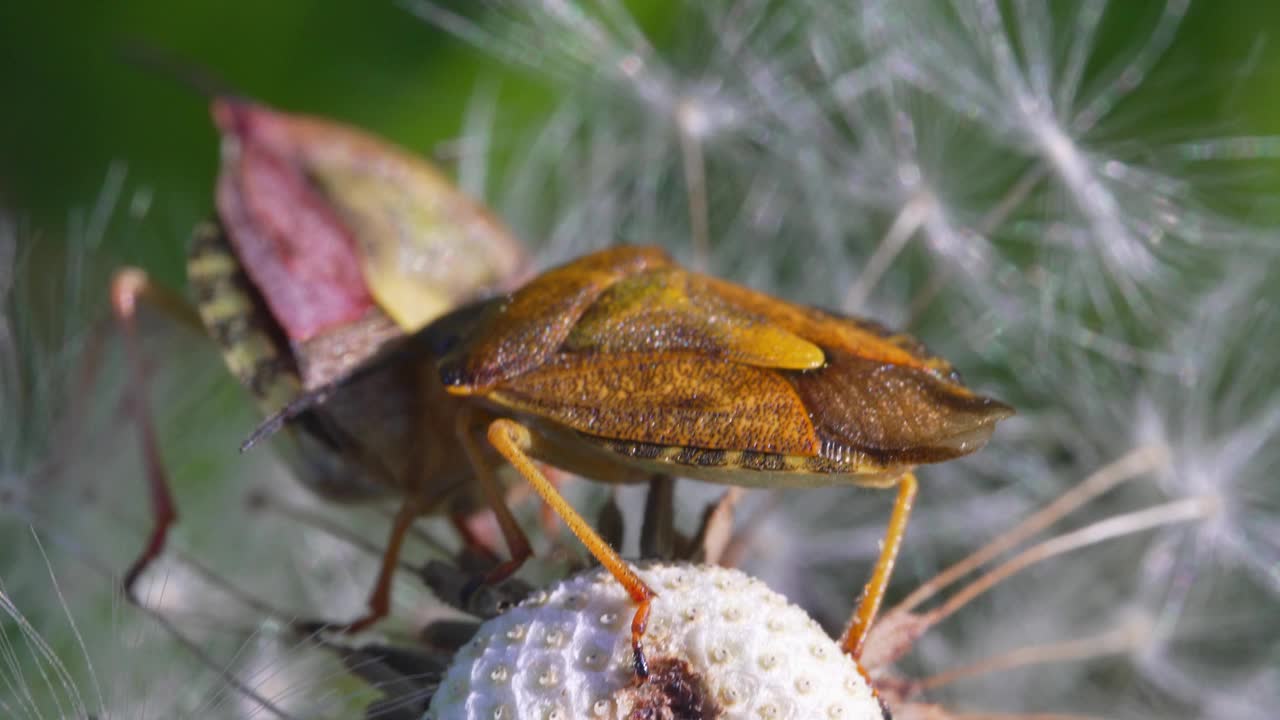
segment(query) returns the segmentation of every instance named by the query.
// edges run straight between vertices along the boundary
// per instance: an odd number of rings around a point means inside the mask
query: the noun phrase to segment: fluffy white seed
[[[622,587],[599,568],[567,579],[484,624],[470,643],[460,651],[430,705],[426,720],[545,720],[549,718],[612,718],[681,716],[661,688],[681,684],[687,701],[699,706],[695,717],[772,720],[838,717],[847,720],[882,720],[881,706],[853,663],[810,617],[759,581],[735,570],[709,566],[649,564],[639,567],[641,576],[660,594],[653,604],[644,645],[653,676],[641,685],[633,676],[629,629],[634,607]]]

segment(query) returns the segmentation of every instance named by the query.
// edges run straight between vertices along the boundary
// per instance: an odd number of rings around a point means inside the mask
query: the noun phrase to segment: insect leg
[[[558,541],[561,527],[558,523],[554,511],[543,502],[540,517],[540,529],[544,536],[553,542]],[[542,470],[547,479],[558,491],[564,482],[565,473],[553,467],[543,465]]]
[[[898,494],[878,559],[871,578],[865,586],[861,599],[852,617],[842,640],[842,649],[856,660],[860,657],[865,641],[874,621],[884,596],[886,588],[896,560],[917,491],[917,481],[913,473],[907,472],[898,481]]]
[[[390,611],[390,599],[392,586],[404,540],[414,521],[420,516],[430,511],[438,499],[424,499],[411,493],[402,503],[394,519],[388,542],[384,551],[379,573],[368,601],[368,613],[345,626],[342,630],[347,633],[357,633],[387,616]]]
[[[642,650],[641,641],[645,633],[651,602],[657,595],[621,557],[555,489],[527,453],[532,444],[532,435],[524,425],[506,419],[497,419],[489,425],[488,440],[533,487],[598,561],[621,583],[637,606],[632,622],[631,635],[635,672],[641,678],[648,677],[648,667]]]
[[[640,538],[641,557],[669,560],[676,555],[677,540],[674,525],[674,496],[675,478],[664,474],[657,474],[650,478]]]
[[[127,328],[131,328],[138,304],[142,303],[159,312],[169,319],[204,336],[205,327],[197,311],[178,293],[169,288],[152,282],[144,270],[134,267],[125,267],[113,274],[110,291],[113,313]]]
[[[499,560],[499,556],[493,546],[491,538],[482,536],[481,531],[471,525],[473,517],[461,512],[449,513],[449,522],[462,541],[465,548],[491,564],[496,564]]]
[[[147,373],[137,333],[136,316],[139,300],[154,305],[183,322],[200,327],[199,318],[175,294],[150,282],[145,272],[135,268],[127,268],[116,273],[111,283],[110,298],[112,313],[122,329],[129,374],[127,391],[132,415],[138,429],[152,512],[152,527],[144,548],[124,574],[123,588],[127,598],[136,604],[141,604],[135,593],[135,584],[144,571],[163,551],[169,528],[178,518],[154,425],[148,406]]]
[[[533,553],[530,542],[508,506],[503,490],[472,433],[475,426],[474,411],[464,406],[457,414],[457,435],[474,473],[487,503],[493,511],[511,556],[509,560],[500,564],[484,576],[483,583],[491,585],[499,583],[513,575]]]

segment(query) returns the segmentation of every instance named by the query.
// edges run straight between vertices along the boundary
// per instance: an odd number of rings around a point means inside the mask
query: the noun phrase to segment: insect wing
[[[452,307],[485,294],[508,289],[519,279],[528,261],[520,242],[485,209],[459,190],[431,164],[419,156],[358,129],[316,117],[288,114],[243,102],[220,100],[214,102],[214,112],[226,134],[244,144],[251,145],[288,163],[306,183],[320,203],[340,221],[356,261],[349,268],[360,273],[380,308],[395,320],[403,332],[413,332]]]
[[[634,248],[597,253],[546,273],[500,306],[491,304],[466,331],[471,337],[442,366],[447,378],[481,378],[491,384],[480,389],[495,401],[594,436],[659,445],[827,457],[835,462],[828,471],[857,467],[859,472],[947,459],[972,452],[987,441],[996,422],[1013,413],[1005,404],[977,395],[959,383],[950,366],[907,335],[895,335],[873,323],[788,303],[723,281],[686,272],[667,261],[640,262],[648,251]]]
[[[951,366],[945,359],[929,353],[923,344],[908,335],[895,333],[875,322],[860,318],[838,315],[815,308],[783,301],[763,293],[726,281],[706,276],[698,276],[698,280],[706,285],[707,290],[744,311],[757,315],[825,349],[837,349],[872,361],[919,368],[959,383]]]
[[[212,113],[224,136],[223,165],[219,180],[219,209],[240,259],[291,344],[306,388],[316,389],[333,383],[391,343],[459,304],[510,286],[526,264],[521,244],[494,219],[421,158],[361,131],[319,118],[282,113],[244,101],[222,98],[213,101]]]
[[[759,315],[727,302],[698,277],[678,268],[672,267],[641,273],[619,280],[596,300],[574,326],[565,343],[565,349],[571,352],[621,353],[683,351],[758,367],[797,370],[812,370],[822,366],[825,357],[819,347]]]
[[[298,167],[269,144],[257,141],[262,117],[254,107],[235,103],[215,104],[214,116],[224,131],[223,162],[217,185],[217,209],[238,257],[275,318],[291,341],[304,342],[331,328],[356,321],[375,306],[366,288],[353,241],[340,219],[310,185]]]
[[[537,369],[508,381],[490,397],[500,402],[594,436],[662,445],[814,456],[820,447],[800,397],[782,376],[774,371],[710,359],[692,353],[595,355],[566,353]]]
[[[461,303],[496,290],[507,290],[526,262],[519,244],[495,218],[424,162],[414,156],[389,146],[380,149],[379,162],[360,162],[361,144],[353,143],[345,147],[319,147],[311,158],[311,172],[353,232],[360,246],[363,274],[380,307],[406,332],[414,332],[438,316]]]
[[[441,359],[440,369],[443,382],[456,393],[479,392],[537,367],[554,356],[582,315],[601,294],[621,279],[636,273],[672,265],[669,255],[657,248],[622,246],[598,252],[541,274],[482,317],[471,317],[466,336]],[[428,335],[439,334],[437,325],[454,325],[456,314],[428,328]],[[471,315],[470,309],[462,309],[460,314]]]
[[[812,373],[788,373],[784,374],[808,412],[807,419],[824,445],[824,452],[837,457],[852,451],[886,466],[938,462],[974,452],[988,441],[997,421],[1010,417],[1012,410],[1003,403],[975,394],[924,369],[875,361],[839,350],[829,350],[825,367]]]

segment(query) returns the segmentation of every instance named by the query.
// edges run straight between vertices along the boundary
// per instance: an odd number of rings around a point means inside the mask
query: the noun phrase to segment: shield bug
[[[445,393],[473,405],[469,422],[485,422],[488,442],[523,475],[600,562],[622,583],[637,607],[630,630],[638,675],[647,674],[641,646],[653,591],[558,493],[533,459],[601,481],[628,482],[662,473],[745,487],[807,487],[841,484],[898,488],[897,497],[880,557],[842,643],[856,659],[881,602],[916,492],[915,465],[948,460],[980,449],[1012,408],[966,389],[948,362],[931,354],[915,340],[866,321],[794,304],[724,281],[686,271],[658,248],[620,247],[588,255],[542,274],[517,291],[460,308],[431,323],[419,337],[436,357]],[[493,577],[513,571],[528,555],[528,543],[508,535],[513,557]],[[496,499],[491,469],[477,466],[476,474]]]
[[[494,449],[520,472],[605,567],[622,583],[637,606],[631,630],[638,674],[646,673],[641,643],[653,592],[547,481],[534,459],[604,482],[632,482],[670,474],[739,486],[802,487],[842,484],[898,488],[882,552],[843,640],[846,651],[857,658],[880,605],[916,493],[915,465],[945,461],[978,450],[1013,409],[967,390],[947,361],[932,355],[917,341],[868,321],[792,304],[735,284],[683,270],[658,248],[620,247],[589,255],[541,274],[518,291],[464,306],[432,322],[408,344],[435,356],[444,392],[463,403],[457,414],[463,448],[501,524],[513,557],[488,576],[493,581],[512,573],[530,555],[529,544],[503,503],[491,467],[472,442],[480,429]],[[265,427],[321,404],[332,390],[308,393]]]
[[[159,307],[205,332],[215,341],[232,373],[249,389],[265,415],[307,392],[347,377],[440,314],[460,304],[513,286],[526,261],[522,246],[499,222],[419,157],[354,128],[319,118],[281,113],[240,99],[217,97],[211,111],[223,139],[215,219],[198,227],[188,252],[187,271],[195,308],[132,268],[118,271],[112,286],[112,308],[125,333],[131,369],[131,392],[146,464],[155,525],[146,546],[123,580],[129,596],[139,576],[161,551],[176,513],[145,401],[146,384],[133,320],[140,300]],[[459,510],[474,506],[470,465],[452,452],[455,402],[444,393],[431,363],[408,360],[381,364],[329,395],[327,403],[291,418],[286,456],[300,479],[323,495],[348,501],[391,491],[403,495],[367,615],[350,626],[356,629],[387,614],[391,576],[402,540],[414,518],[429,511]]]

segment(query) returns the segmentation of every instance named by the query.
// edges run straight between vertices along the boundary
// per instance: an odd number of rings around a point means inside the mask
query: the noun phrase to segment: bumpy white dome
[[[653,604],[644,646],[651,670],[651,680],[640,685],[633,676],[629,629],[634,607],[622,587],[600,568],[580,574],[534,595],[506,613],[485,623],[472,641],[458,653],[427,713],[427,720],[579,720],[639,717],[668,718],[738,718],[754,720],[883,720],[880,705],[852,662],[807,614],[759,581],[738,571],[710,566],[650,564],[638,567],[641,575],[659,595]]]

